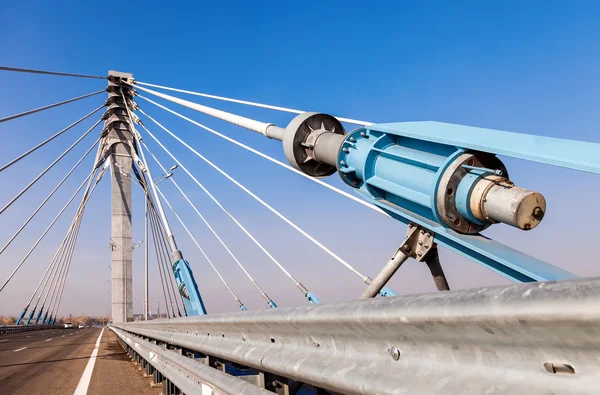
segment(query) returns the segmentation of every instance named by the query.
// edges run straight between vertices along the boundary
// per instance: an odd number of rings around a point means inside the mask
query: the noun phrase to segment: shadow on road
[[[86,359],[88,359],[92,356],[86,356],[82,357],[79,357],[60,359],[40,361],[36,361],[32,362],[11,364],[0,365],[0,368],[12,367],[16,366],[31,365],[49,363],[63,362],[68,361]],[[126,353],[120,348],[121,352],[98,355],[97,359],[122,360],[128,358]]]

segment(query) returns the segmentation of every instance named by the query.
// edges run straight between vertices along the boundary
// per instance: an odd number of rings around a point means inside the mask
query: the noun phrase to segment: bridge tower
[[[124,100],[132,100],[132,92],[130,88],[120,82],[122,78],[132,78],[132,74],[109,70],[107,114],[108,118],[105,122],[105,128],[107,132],[105,146],[105,154],[111,162],[111,201],[112,213],[111,217],[112,255],[112,318],[114,323],[121,323],[133,320],[132,290],[132,215],[131,180],[129,176],[132,171],[132,155],[135,151],[135,143],[126,106]]]

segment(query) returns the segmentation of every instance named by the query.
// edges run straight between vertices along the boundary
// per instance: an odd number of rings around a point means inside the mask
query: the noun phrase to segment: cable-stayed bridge
[[[102,80],[94,92],[0,118],[0,124],[75,102],[97,100],[91,111],[24,152],[2,161],[0,172],[14,166],[26,166],[28,156],[89,119],[96,121],[0,208],[1,216],[76,147],[87,144],[86,150],[0,248],[2,255],[80,166],[87,166],[87,175],[46,225],[0,287],[0,296],[9,283],[27,271],[27,261],[69,207],[79,204],[45,270],[27,300],[15,301],[24,304],[15,326],[0,328],[7,340],[0,344],[14,358],[26,354],[29,342],[43,341],[48,328],[57,333],[57,321],[86,208],[100,181],[111,179],[111,330],[137,365],[165,394],[344,393],[356,394],[471,393],[593,393],[600,385],[598,363],[600,296],[598,279],[580,279],[567,271],[480,234],[489,227],[510,226],[527,238],[527,231],[543,225],[547,202],[542,194],[511,181],[512,172],[497,155],[596,174],[600,173],[600,144],[538,136],[438,122],[402,122],[382,124],[225,97],[138,81],[133,74],[110,71],[107,77],[1,67],[0,72],[20,72]],[[164,111],[283,169],[292,177],[306,179],[374,213],[396,219],[405,231],[388,261],[370,265],[371,272],[365,273],[271,204],[265,194],[227,172],[207,147],[194,146],[183,135],[154,117]],[[175,144],[208,165],[244,196],[255,201],[344,270],[351,272],[365,285],[361,294],[347,296],[348,302],[330,303],[310,287],[311,278],[298,278],[283,257],[276,256],[232,211],[172,149]],[[264,256],[265,263],[282,272],[306,303],[302,306],[281,309],[269,293],[269,286],[248,268],[247,261],[199,208],[192,194],[173,178],[174,170],[185,173],[218,211],[222,212]],[[446,248],[518,284],[508,286],[452,291],[437,249]],[[144,321],[133,321],[132,250],[133,188],[139,188],[144,199],[144,267],[144,302]],[[179,106],[219,119],[281,143],[287,164],[179,112]],[[388,282],[409,258],[425,264],[438,293],[399,296]],[[222,284],[222,291],[240,307],[237,312],[212,314],[193,275],[207,269],[213,270]],[[291,120],[285,126],[253,119],[194,102],[195,97],[289,113]],[[74,393],[94,393],[95,359],[108,332],[84,331],[59,336],[97,336]],[[167,319],[149,320],[149,262],[154,260]],[[264,300],[263,309],[249,309],[229,279],[243,275]],[[205,248],[207,242],[221,247],[240,270],[236,273],[225,271]],[[188,236],[207,265],[187,259],[193,252],[181,250],[177,240]],[[213,238],[199,239],[189,224],[204,224]],[[161,182],[171,183],[179,195],[176,200],[161,190]],[[183,199],[196,216],[186,217],[175,203]],[[340,177],[346,187],[341,189],[326,182],[326,177]],[[174,234],[172,223],[178,223],[187,235]],[[132,392],[126,381],[116,391]],[[161,152],[147,146],[150,140]],[[357,235],[348,242],[361,242]]]

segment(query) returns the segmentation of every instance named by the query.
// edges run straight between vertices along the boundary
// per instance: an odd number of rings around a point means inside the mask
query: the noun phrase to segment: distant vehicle
[[[82,329],[84,328],[84,325],[78,325],[80,326],[77,328]]]
[[[64,324],[64,328],[66,329],[73,328],[73,324],[71,322],[67,322]]]

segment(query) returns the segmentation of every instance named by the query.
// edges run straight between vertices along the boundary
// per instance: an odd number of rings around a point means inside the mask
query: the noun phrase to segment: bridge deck
[[[90,329],[61,329],[19,333],[0,337],[0,394],[38,394],[73,393],[81,380],[101,330],[89,328]],[[161,389],[148,387],[152,379],[145,379],[118,344],[113,333],[105,330],[103,334],[88,389],[87,394],[125,393],[136,394],[159,394]]]

